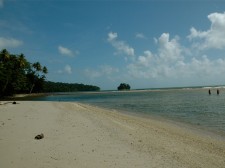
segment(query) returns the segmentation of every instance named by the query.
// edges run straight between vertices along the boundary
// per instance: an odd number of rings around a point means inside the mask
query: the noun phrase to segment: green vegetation
[[[47,73],[47,69],[46,67],[42,67],[40,63],[39,62],[33,63],[28,62],[23,54],[17,55],[11,54],[5,49],[3,49],[0,53],[0,97],[6,96],[10,96],[17,93],[27,93],[40,92],[42,91],[45,78],[45,74]]]
[[[45,81],[46,77],[45,76],[48,72],[47,67],[43,66],[38,62],[32,63],[28,62],[23,54],[17,55],[11,54],[4,48],[0,53],[0,97],[11,96],[15,94],[24,93],[32,93],[55,92],[64,92],[87,91],[99,91],[100,89],[99,87],[95,86],[80,84],[54,83],[56,82]]]
[[[130,90],[130,85],[125,83],[121,83],[118,87],[117,89],[120,90]]]
[[[47,81],[46,83],[45,81],[44,88],[44,92],[68,92],[85,91],[99,91],[100,89],[100,88],[96,86],[80,84],[72,83],[71,84],[67,83],[53,82]]]

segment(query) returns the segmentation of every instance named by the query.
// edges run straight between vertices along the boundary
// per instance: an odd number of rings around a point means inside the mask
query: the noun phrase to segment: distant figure
[[[208,92],[209,94],[210,95],[211,95],[211,91],[210,88]]]
[[[217,89],[217,95],[219,95],[219,89]]]

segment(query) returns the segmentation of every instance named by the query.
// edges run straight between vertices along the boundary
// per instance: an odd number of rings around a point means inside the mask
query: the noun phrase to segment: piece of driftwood
[[[44,134],[42,133],[40,134],[35,136],[35,139],[38,140],[43,139],[44,138]]]

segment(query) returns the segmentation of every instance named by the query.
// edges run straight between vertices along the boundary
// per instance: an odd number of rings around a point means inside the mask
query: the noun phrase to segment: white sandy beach
[[[193,131],[187,128],[176,125],[172,123],[146,118],[141,118],[99,108],[78,103],[56,102],[44,102],[20,101],[15,105],[1,101],[0,110],[0,168],[103,168],[113,167],[118,168],[134,168],[132,167],[144,168],[225,168],[225,141]],[[39,133],[44,133],[44,138],[40,140],[35,140],[34,137]]]

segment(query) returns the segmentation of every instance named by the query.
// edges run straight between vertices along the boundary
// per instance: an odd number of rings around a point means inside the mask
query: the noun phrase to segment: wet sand
[[[15,105],[5,102],[1,102],[0,109],[0,167],[5,168],[63,168],[71,168],[76,167],[83,168],[97,168],[114,167],[122,168],[127,167],[131,168],[136,167],[147,168],[200,168],[224,168],[225,162],[225,140],[202,134],[185,127],[168,122],[149,118],[142,118],[120,113],[113,110],[108,110],[78,103],[60,102],[50,102],[20,101]],[[35,136],[42,133],[44,134],[44,138],[39,140],[35,140]]]

